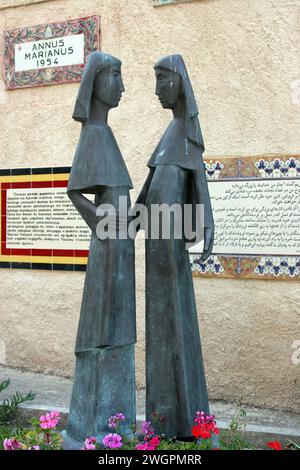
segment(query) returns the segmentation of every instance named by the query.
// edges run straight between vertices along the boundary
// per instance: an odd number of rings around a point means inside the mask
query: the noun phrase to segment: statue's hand
[[[204,229],[204,247],[203,252],[200,259],[202,262],[206,261],[211,254],[213,246],[214,240],[214,228],[210,228],[206,227]]]
[[[135,225],[136,229],[136,232],[139,232],[141,230],[145,230],[144,222],[145,212],[144,214],[145,209],[144,205],[138,202],[136,202],[132,208],[131,208],[129,220],[131,222],[137,220],[135,219],[139,219],[139,223]]]
[[[97,214],[96,234],[99,239],[104,239],[109,238],[114,239],[119,238],[120,233],[126,234],[128,226],[128,218],[127,214],[120,213],[119,211],[113,210],[111,211],[106,209],[103,213]]]

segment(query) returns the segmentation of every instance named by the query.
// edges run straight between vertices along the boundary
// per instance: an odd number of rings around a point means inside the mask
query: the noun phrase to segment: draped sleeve
[[[205,228],[209,228],[214,230],[214,222],[213,215],[210,198],[206,176],[205,167],[202,158],[198,162],[198,168],[190,171],[188,194],[187,203],[192,205],[192,229],[194,233],[196,233],[195,243],[191,242],[191,246],[196,243],[203,238],[203,234],[201,229]],[[196,226],[196,205],[199,204],[203,205],[204,214],[203,221],[203,226]]]

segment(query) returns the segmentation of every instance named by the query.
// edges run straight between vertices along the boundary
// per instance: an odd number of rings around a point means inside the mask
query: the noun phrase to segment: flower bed
[[[87,436],[81,450],[108,450],[113,449],[150,451],[171,449],[176,450],[207,450],[216,449],[213,443],[214,436],[218,436],[219,444],[218,449],[228,450],[255,449],[244,440],[242,432],[239,427],[237,420],[233,420],[228,430],[219,432],[215,416],[207,415],[203,412],[197,411],[191,427],[191,433],[195,439],[188,442],[180,442],[176,438],[170,439],[166,438],[163,433],[163,425],[165,418],[157,413],[152,414],[153,421],[144,421],[139,428],[133,428],[130,437],[128,433],[128,427],[126,427],[126,418],[121,412],[110,417],[108,423],[109,430],[102,439],[97,441],[96,436]],[[0,428],[0,437],[2,444],[0,442],[0,449],[7,450],[63,450],[63,438],[59,429],[60,415],[58,411],[52,411],[31,420],[31,427],[27,429]],[[277,441],[265,443],[267,447],[276,451],[284,449],[284,445]],[[290,442],[285,448],[300,450],[298,444]],[[160,433],[155,433],[154,427],[162,429]]]

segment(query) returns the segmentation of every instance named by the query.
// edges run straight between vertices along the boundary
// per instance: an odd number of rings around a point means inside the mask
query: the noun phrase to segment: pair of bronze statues
[[[107,430],[108,417],[122,411],[130,425],[136,421],[134,345],[136,341],[135,295],[135,262],[134,239],[130,237],[100,239],[97,234],[97,207],[107,203],[117,208],[120,197],[126,198],[127,209],[131,206],[129,191],[133,186],[111,128],[107,124],[108,111],[119,104],[124,88],[121,75],[121,61],[100,51],[90,54],[78,92],[73,118],[83,124],[68,184],[68,195],[92,232],[75,352],[76,358],[75,375],[67,431],[67,435],[80,442],[90,435],[99,435]],[[146,416],[149,421],[154,411],[164,417],[164,432],[167,436],[189,438],[195,412],[199,410],[209,413],[209,408],[192,277],[185,236],[179,239],[174,236],[174,219],[170,218],[170,238],[146,238]],[[204,249],[201,259],[206,260],[212,251],[214,226],[202,155],[204,147],[198,116],[198,110],[185,64],[181,56],[176,54],[161,59],[155,66],[156,92],[163,107],[172,110],[173,118],[148,163],[149,174],[136,203],[145,205],[150,215],[154,204],[204,205]],[[84,194],[94,194],[93,203]]]

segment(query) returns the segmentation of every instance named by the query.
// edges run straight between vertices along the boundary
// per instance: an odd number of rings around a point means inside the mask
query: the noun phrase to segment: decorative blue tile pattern
[[[260,261],[258,266],[253,270],[260,276],[264,276],[270,274],[276,277],[281,277],[279,276],[286,275],[292,277],[299,275],[300,271],[300,258],[292,257],[263,257]]]
[[[217,275],[223,272],[224,270],[217,256],[211,256],[204,262],[200,261],[200,256],[191,256],[191,267],[193,272],[198,272],[201,274],[206,274],[210,272],[216,275]]]
[[[255,163],[255,167],[259,170],[261,177],[268,177],[266,178],[274,177],[278,178],[279,177],[300,177],[300,160],[292,157],[284,161],[279,158],[270,161],[266,159],[262,159]]]
[[[211,162],[208,161],[207,163],[205,160],[205,167],[207,178],[212,179],[218,179],[220,174],[220,172],[224,167],[224,166],[221,162],[217,161]]]

